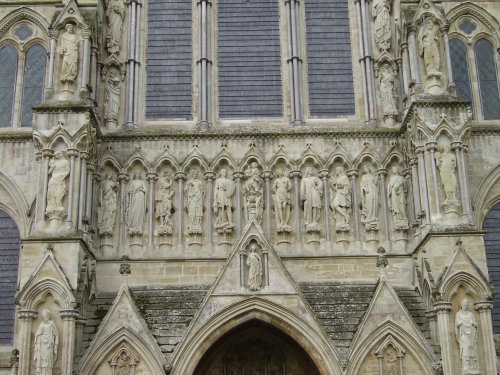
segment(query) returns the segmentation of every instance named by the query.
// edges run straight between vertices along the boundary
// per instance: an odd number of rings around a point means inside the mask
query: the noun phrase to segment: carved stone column
[[[199,10],[200,33],[199,38],[200,42],[199,51],[199,59],[197,60],[199,81],[199,94],[200,98],[199,103],[199,121],[198,126],[204,128],[209,128],[211,119],[210,102],[211,94],[210,81],[212,62],[210,58],[210,37],[211,13],[212,3],[208,0],[199,0],[197,3]]]
[[[413,198],[415,214],[415,218],[418,220],[421,216],[421,203],[420,190],[418,178],[418,162],[417,158],[411,158],[409,162],[411,167],[411,176],[412,184]]]
[[[90,161],[87,161],[87,177],[86,181],[87,185],[86,190],[86,201],[84,219],[89,226],[93,223],[91,221],[92,217],[93,209],[92,205],[93,199],[93,174],[95,171],[95,164]]]
[[[91,29],[87,29],[83,30],[83,52],[81,74],[81,85],[80,92],[83,99],[88,92],[89,77],[90,59],[90,43]]]
[[[356,13],[357,17],[358,35],[359,36],[358,41],[359,44],[360,66],[361,75],[363,91],[364,109],[364,116],[365,122],[368,122],[370,117],[369,110],[368,95],[367,83],[366,66],[364,56],[365,58],[365,52],[363,36],[362,28],[363,28],[362,24],[361,11],[361,5],[360,0],[355,0]]]
[[[387,174],[387,169],[378,169],[377,173],[379,177],[380,193],[382,196],[381,203],[382,201],[382,212],[384,223],[384,240],[389,242],[390,237],[389,218],[389,213],[387,200],[387,196],[385,182],[385,178]]]
[[[148,246],[153,249],[154,222],[155,206],[155,199],[154,195],[155,191],[155,183],[158,179],[158,175],[155,173],[148,173],[146,177],[148,182],[149,188],[149,202],[148,207],[149,205],[148,214]]]
[[[330,220],[331,216],[331,211],[329,205],[329,190],[328,186],[329,170],[324,169],[319,172],[319,176],[322,180],[323,184],[323,204],[324,208],[323,213],[324,211],[325,233],[326,241],[330,243],[332,239],[331,236],[331,224]]]
[[[99,185],[101,180],[101,175],[95,172],[91,175],[93,176],[92,187],[92,205],[91,216],[90,229],[93,233],[97,233],[97,229],[98,221],[97,215]]]
[[[264,192],[265,196],[265,212],[264,210],[265,216],[265,227],[268,238],[271,238],[272,234],[272,221],[271,198],[271,179],[273,175],[271,171],[264,171],[262,174],[264,180],[265,190]]]
[[[453,80],[453,76],[451,60],[449,42],[448,32],[449,30],[449,26],[445,26],[440,30],[443,34],[444,43],[446,60],[446,64],[448,80],[448,90],[453,93],[455,92],[455,84]]]
[[[351,203],[353,215],[354,225],[353,227],[354,231],[354,237],[355,241],[360,241],[360,220],[358,207],[357,196],[357,188],[356,179],[359,174],[357,170],[349,170],[346,175],[349,177],[351,185]]]
[[[438,326],[439,342],[441,348],[441,352],[443,368],[443,373],[446,375],[453,375],[453,354],[450,335],[450,312],[452,309],[452,304],[449,302],[439,302],[434,304],[434,308],[437,313]]]
[[[240,250],[239,252],[240,266],[240,288],[244,288],[245,286],[245,257],[246,253],[244,250]]]
[[[471,206],[470,197],[468,191],[468,187],[464,155],[464,145],[460,142],[454,142],[451,144],[451,148],[455,153],[455,158],[457,163],[457,167],[460,193],[462,208],[464,214],[470,215],[471,211]]]
[[[78,211],[77,229],[81,229],[83,227],[83,223],[85,214],[85,210],[87,195],[87,164],[89,157],[89,153],[85,151],[80,151],[80,169],[79,188]]]
[[[20,310],[19,313],[20,328],[19,335],[19,374],[30,374],[30,365],[32,361],[31,354],[32,329],[33,319],[37,317],[37,312],[32,310]]]
[[[79,155],[79,151],[76,149],[68,149],[67,154],[70,159],[70,170],[68,188],[68,197],[67,212],[67,216],[66,220],[68,225],[72,227],[74,224],[73,208],[74,204],[75,182],[74,184],[75,178],[75,158]]]
[[[56,55],[56,47],[57,41],[58,31],[54,29],[50,29],[49,32],[50,42],[49,63],[48,70],[48,74],[46,86],[46,98],[52,98],[54,93],[54,71]]]
[[[99,77],[97,65],[97,62],[98,48],[94,46],[91,47],[90,64],[89,83],[92,88],[91,98],[97,102],[99,98],[98,99],[99,86],[98,88]]]
[[[302,173],[298,170],[290,171],[290,176],[293,180],[294,190],[294,201],[295,231],[295,236],[297,244],[300,245],[302,244],[302,236],[301,217],[301,213],[300,206],[301,208],[300,191],[300,178],[302,177]]]
[[[74,356],[75,332],[75,320],[78,316],[78,312],[75,310],[61,310],[60,315],[63,320],[63,332],[61,336],[61,375],[72,375],[73,360]]]
[[[433,200],[435,208],[435,214],[438,215],[440,214],[440,203],[439,182],[437,176],[436,158],[435,154],[436,146],[436,142],[429,142],[426,146],[427,150],[430,154],[430,162],[432,178],[432,182],[434,194]]]
[[[41,182],[42,176],[42,167],[43,165],[42,160],[42,156],[41,152],[37,152],[35,158],[36,162],[38,166],[37,171],[37,175],[36,196],[35,206],[34,217],[34,230],[37,230],[39,217],[39,208],[41,192],[41,188],[42,180]]]
[[[367,88],[369,108],[369,122],[375,125],[377,117],[377,111],[374,74],[371,44],[370,19],[369,12],[369,6],[367,0],[361,0],[361,15],[362,27],[361,29],[363,34],[364,54],[362,57],[365,61],[366,76],[367,82]]]
[[[401,44],[401,48],[402,52],[401,51],[403,62],[402,60],[403,80],[404,93],[406,97],[409,97],[410,93],[409,86],[410,88],[411,76],[411,72],[409,55],[408,48],[408,43],[404,42]]]
[[[183,238],[184,232],[183,234],[184,220],[184,182],[187,176],[184,172],[177,172],[174,177],[177,182],[178,186],[178,211],[177,209],[178,217],[177,229],[178,233],[178,243],[180,246],[183,242]]]
[[[268,287],[269,285],[269,255],[268,251],[263,249],[262,253],[263,257],[263,262],[264,282],[264,287]]]
[[[128,174],[124,173],[119,173],[117,177],[119,182],[120,192],[120,217],[119,221],[120,225],[119,232],[119,237],[118,246],[120,251],[125,244],[126,234],[126,216],[125,218],[126,212],[126,184],[129,178]]]
[[[210,245],[213,245],[213,205],[213,182],[215,179],[215,173],[211,172],[205,172],[205,178],[207,182],[207,208],[208,206],[207,213],[207,240]],[[240,207],[240,211],[239,215],[240,219],[240,228],[241,226],[241,200],[239,200]]]
[[[479,312],[480,324],[482,335],[480,335],[482,338],[485,358],[484,359],[486,370],[486,374],[497,374],[497,359],[493,334],[491,312],[493,308],[493,303],[489,301],[481,301],[475,303],[474,306],[475,310]]]
[[[241,199],[242,201],[241,194],[241,180],[244,175],[241,171],[237,171],[233,173],[233,178],[235,185],[235,194],[236,199],[235,210],[235,227],[236,237],[239,238],[241,233],[242,223],[242,210]],[[215,177],[215,174],[212,173],[212,176],[210,176],[210,184],[212,184]],[[208,178],[207,183],[208,185]]]
[[[426,223],[429,224],[431,223],[431,214],[429,198],[427,183],[427,176],[425,163],[424,150],[423,146],[418,146],[420,147],[416,147],[415,152],[417,154],[418,162],[418,170],[420,177],[420,190],[423,194],[423,203],[425,210]]]
[[[415,81],[415,89],[420,91],[422,86],[420,77],[419,56],[417,51],[416,38],[416,30],[413,26],[409,30],[408,42],[410,51],[410,63],[413,80]]]

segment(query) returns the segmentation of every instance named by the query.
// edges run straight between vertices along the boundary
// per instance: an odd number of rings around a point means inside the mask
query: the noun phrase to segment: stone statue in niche
[[[255,244],[251,244],[247,258],[246,263],[248,267],[248,288],[252,291],[256,291],[260,290],[262,283],[263,274],[261,257],[258,251],[258,246]]]
[[[61,35],[60,45],[57,52],[62,56],[62,60],[61,69],[59,77],[60,81],[63,85],[62,91],[64,95],[69,96],[74,92],[72,87],[77,77],[78,73],[79,49],[79,40],[74,31],[74,25],[70,23],[65,25],[65,32]]]
[[[388,63],[383,64],[379,74],[379,86],[382,110],[384,118],[385,126],[393,126],[395,122],[398,112],[397,106],[395,98],[395,80],[394,73],[390,64]]]
[[[128,198],[126,212],[126,223],[128,228],[128,232],[130,236],[142,235],[146,212],[146,183],[142,180],[139,172],[134,172],[133,178],[128,187],[127,194]]]
[[[478,360],[477,337],[477,323],[473,313],[469,309],[469,303],[467,299],[464,299],[461,303],[461,309],[457,312],[455,320],[455,331],[460,350],[460,357],[462,364],[462,375],[467,375],[480,374],[479,362]]]
[[[117,206],[117,183],[115,182],[111,173],[108,173],[103,181],[102,180],[99,198],[100,206],[98,213],[99,215],[98,230],[101,235],[109,236],[113,234],[113,229],[115,221],[115,214]]]
[[[426,73],[427,83],[427,91],[432,94],[436,94],[441,92],[441,85],[439,80],[441,76],[440,67],[441,62],[439,46],[438,28],[433,19],[431,18],[426,18],[421,28],[418,36],[419,46],[419,53],[423,60]]]
[[[216,216],[215,227],[219,233],[231,233],[234,226],[232,219],[232,196],[235,190],[235,183],[227,177],[227,170],[223,168],[220,172],[220,177],[216,180],[215,185],[213,209]]]
[[[186,197],[187,221],[187,234],[202,234],[203,203],[204,197],[204,189],[203,182],[199,178],[199,168],[194,168],[191,174],[191,178],[187,181],[185,189]]]
[[[115,128],[118,124],[118,120],[120,104],[121,74],[115,66],[111,66],[107,75],[105,86],[104,113],[104,118],[106,122],[106,126],[111,129]]]
[[[122,351],[116,362],[116,366],[115,375],[129,375],[130,373],[130,358],[126,352]]]
[[[346,174],[343,167],[335,167],[335,173],[330,182],[330,205],[334,213],[336,231],[341,232],[350,231],[350,226],[351,196],[350,180]]]
[[[404,177],[400,175],[399,166],[393,166],[392,171],[393,173],[389,181],[387,191],[388,208],[393,213],[394,227],[397,230],[404,230],[409,228],[408,220],[406,211],[407,197],[407,190]]]
[[[276,172],[277,177],[274,181],[272,187],[272,194],[274,205],[275,216],[277,231],[279,233],[289,233],[292,229],[289,223],[291,207],[290,200],[290,193],[292,186],[290,179],[287,177],[282,169],[278,168]]]
[[[120,50],[122,36],[123,24],[123,19],[125,12],[125,5],[123,0],[109,0],[106,12],[107,26],[106,39],[106,43],[107,49],[110,54],[118,54]]]
[[[47,199],[46,214],[55,213],[66,214],[66,210],[63,206],[63,200],[67,192],[66,178],[67,178],[70,172],[70,164],[64,155],[62,151],[58,151],[54,155],[53,159],[50,161],[48,174],[50,175],[47,192]]]
[[[53,375],[53,368],[57,355],[59,339],[57,327],[51,318],[49,310],[45,309],[42,312],[42,316],[43,320],[35,333],[34,344],[34,353],[35,371],[36,375]]]
[[[401,375],[400,370],[399,363],[396,351],[393,347],[389,346],[387,350],[385,351],[384,356],[384,375]]]
[[[360,180],[361,202],[361,220],[367,230],[379,230],[379,198],[378,179],[372,172],[369,166],[365,165],[363,168],[363,174]]]
[[[445,212],[457,211],[460,204],[457,198],[458,183],[457,182],[456,171],[457,165],[455,156],[451,150],[450,146],[446,145],[442,151],[436,153],[436,164],[439,170],[440,178],[445,194],[445,199],[442,204],[442,206]]]
[[[253,217],[257,219],[259,222],[262,220],[263,208],[263,188],[259,170],[257,162],[252,162],[245,172],[246,182],[245,182],[243,194],[245,198],[244,202],[245,204],[245,212],[247,220],[248,221]]]
[[[158,230],[158,234],[163,235],[172,234],[172,230],[173,224],[171,219],[172,217],[172,198],[174,194],[172,177],[170,172],[164,172],[162,177],[159,178],[158,183],[158,189],[155,200],[156,202],[156,217],[159,222]]]
[[[374,17],[375,39],[376,44],[380,51],[388,51],[391,47],[391,19],[390,14],[391,8],[389,0],[374,0],[372,8],[372,16]]]
[[[319,221],[321,213],[323,189],[321,180],[314,174],[312,167],[307,167],[303,178],[301,182],[300,197],[304,204],[304,223],[307,232],[319,232],[320,228]]]

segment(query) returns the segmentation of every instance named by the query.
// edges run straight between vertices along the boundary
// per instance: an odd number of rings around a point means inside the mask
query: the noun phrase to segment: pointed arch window
[[[13,126],[14,110],[16,91],[16,86],[18,67],[18,63],[19,57],[17,49],[11,45],[8,44],[0,48],[0,77],[2,77],[0,80],[0,127],[9,127]]]
[[[43,93],[46,63],[46,52],[44,48],[41,44],[38,43],[33,45],[27,50],[25,60],[23,86],[22,90],[21,119],[21,126],[31,126],[33,114],[32,107],[41,103],[43,99]]]
[[[460,40],[455,38],[449,40],[450,54],[452,65],[453,80],[455,83],[458,96],[462,99],[472,101],[472,92],[470,78],[466,44]]]
[[[497,70],[495,51],[491,42],[484,38],[477,41],[474,47],[479,88],[481,105],[484,120],[496,119],[500,119],[500,97]]]

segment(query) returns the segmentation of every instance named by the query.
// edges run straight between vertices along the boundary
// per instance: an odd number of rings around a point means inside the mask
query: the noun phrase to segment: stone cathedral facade
[[[500,3],[496,1],[355,0],[0,0],[0,375],[497,375],[497,351],[500,347],[500,267]]]

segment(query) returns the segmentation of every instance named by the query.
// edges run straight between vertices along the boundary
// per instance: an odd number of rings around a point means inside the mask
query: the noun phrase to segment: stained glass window
[[[6,45],[0,49],[0,127],[12,127],[15,96],[17,71],[18,59],[18,52],[12,45]]]
[[[42,102],[45,73],[46,59],[46,50],[39,44],[35,44],[29,48],[26,54],[23,87],[23,95],[21,109],[21,126],[31,126],[33,114],[32,107],[38,105]]]
[[[492,119],[500,119],[500,98],[497,73],[497,69],[495,59],[495,51],[492,44],[488,40],[483,38],[477,41],[474,48],[476,60],[482,111],[485,120]]]
[[[452,65],[453,80],[456,86],[458,96],[462,99],[472,101],[472,95],[468,62],[467,51],[466,45],[460,39],[451,39],[449,43],[450,49],[450,54]]]

